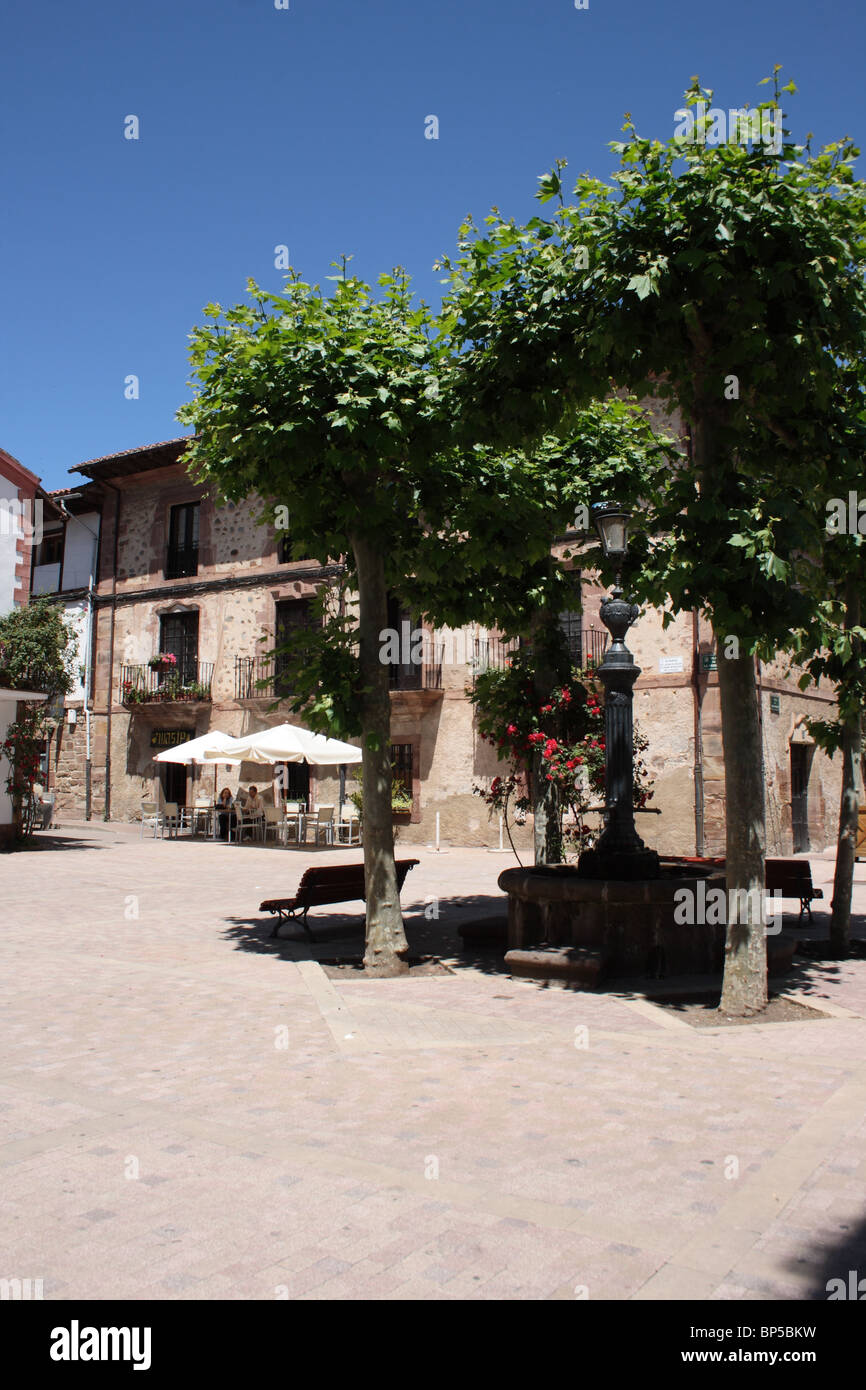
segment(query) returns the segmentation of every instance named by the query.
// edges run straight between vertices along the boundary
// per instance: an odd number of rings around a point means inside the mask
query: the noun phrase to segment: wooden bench
[[[290,898],[264,900],[260,905],[260,911],[267,911],[278,916],[270,937],[275,937],[284,920],[296,920],[302,911],[301,924],[309,939],[313,939],[307,923],[307,913],[311,907],[365,899],[366,889],[363,863],[342,865],[316,866],[307,869],[302,877],[295,896]],[[398,892],[402,890],[407,873],[420,861],[414,859],[396,861]]]
[[[823,898],[823,889],[813,887],[810,864],[807,860],[766,859],[766,867],[765,885],[768,892],[780,891],[783,897],[800,899],[800,918],[806,910],[811,921],[811,901]]]

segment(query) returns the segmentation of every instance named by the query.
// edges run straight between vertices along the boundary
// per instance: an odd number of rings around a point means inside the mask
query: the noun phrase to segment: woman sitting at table
[[[235,803],[229,788],[225,786],[220,793],[217,803],[217,817],[219,825],[219,838],[226,842],[229,838],[230,832],[237,824],[237,815],[234,807]]]

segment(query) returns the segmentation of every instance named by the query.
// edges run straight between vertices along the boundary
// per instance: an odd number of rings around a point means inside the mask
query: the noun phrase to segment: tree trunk
[[[765,836],[761,738],[755,662],[751,655],[728,659],[724,653],[724,639],[720,634],[717,643],[725,775],[726,813],[726,874],[729,908],[721,1012],[741,1017],[762,1011],[767,1005],[767,957],[765,923]]]
[[[539,750],[532,757],[532,788],[535,865],[562,863],[561,803],[558,788],[555,783],[547,781],[547,766]],[[557,666],[557,647],[563,642],[558,624],[553,625],[547,612],[538,612],[533,622],[531,636],[534,664],[534,694],[538,706],[546,703],[559,677]],[[555,729],[557,737],[561,731]]]
[[[861,727],[859,708],[849,713],[843,724],[842,735],[842,788],[836,860],[835,864],[830,932],[831,945],[834,956],[843,957],[849,954],[851,908],[855,854],[858,831],[861,755]],[[860,624],[860,596],[856,580],[852,578],[847,581],[845,597],[847,629]],[[855,637],[852,641],[852,650],[855,660],[860,657],[860,643]]]
[[[390,705],[388,665],[380,660],[380,632],[387,627],[387,595],[382,547],[357,534],[351,538],[358,576],[360,667],[363,691],[361,709],[364,828],[364,855],[366,898],[366,946],[363,965],[368,972],[379,975],[396,975],[408,972],[408,945],[404,930],[395,863],[391,802]]]
[[[546,765],[540,754],[535,753],[532,762],[534,837],[535,865],[558,863],[562,861],[561,810],[558,789],[555,784],[546,780]]]

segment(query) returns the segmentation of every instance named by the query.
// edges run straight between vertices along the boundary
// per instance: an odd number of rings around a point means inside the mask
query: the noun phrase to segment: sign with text
[[[680,657],[663,657],[659,659],[659,671],[664,674],[667,673],[681,672],[684,670],[683,659]]]
[[[701,654],[700,666],[702,671],[713,671],[717,670],[717,661],[716,654],[711,652],[709,653],[705,652]]]
[[[151,741],[149,745],[153,748],[164,749],[177,746],[191,740],[195,736],[194,729],[153,729],[151,733]]]

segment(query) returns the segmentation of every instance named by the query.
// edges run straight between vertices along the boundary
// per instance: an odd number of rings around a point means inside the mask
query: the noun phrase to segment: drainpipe
[[[106,721],[105,792],[104,821],[110,821],[111,801],[111,746],[114,654],[116,608],[117,573],[119,550],[119,525],[121,494],[117,487],[107,481],[103,484],[115,493],[115,507],[112,576],[112,588],[110,622],[108,678]]]
[[[704,797],[702,743],[702,701],[700,685],[699,621],[697,612],[693,611],[692,617],[693,635],[693,670],[692,677],[694,712],[694,778],[695,800],[695,832],[696,854],[699,858],[704,856]]]

